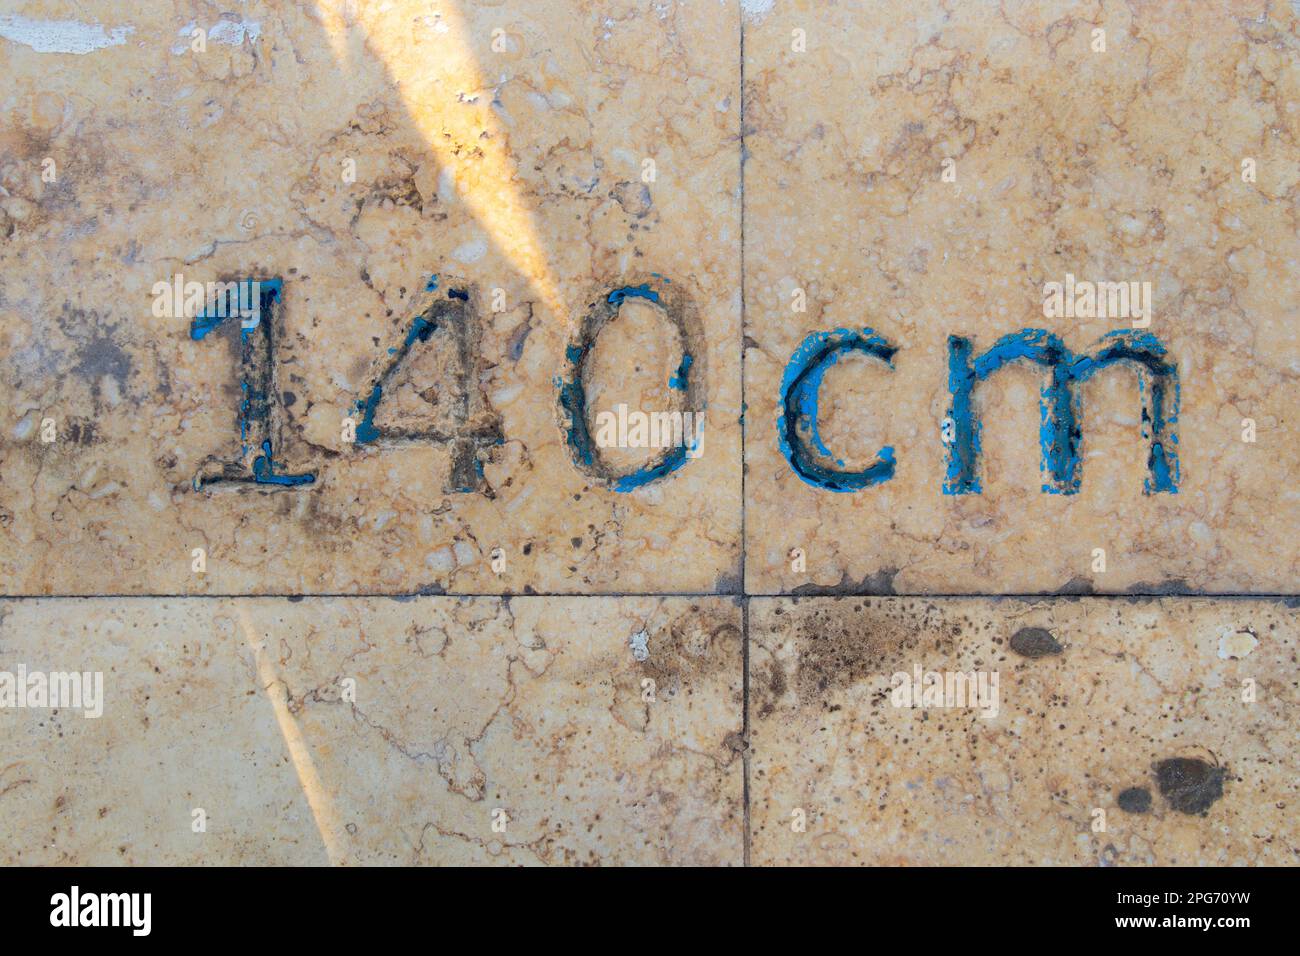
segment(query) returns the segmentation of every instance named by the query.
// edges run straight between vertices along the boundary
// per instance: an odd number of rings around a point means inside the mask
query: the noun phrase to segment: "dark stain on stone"
[[[776,708],[777,704],[789,688],[784,669],[778,661],[772,660],[765,675],[760,675],[760,679],[767,690],[757,711],[759,720],[768,717]]]
[[[1094,588],[1092,583],[1089,579],[1076,576],[1070,580],[1055,592],[1057,595],[1085,595],[1094,593]]]
[[[532,328],[528,321],[524,321],[513,332],[508,344],[507,353],[512,361],[517,362],[521,358],[526,340]]]
[[[1015,653],[1028,658],[1035,658],[1052,655],[1059,654],[1063,651],[1063,647],[1048,629],[1037,627],[1025,627],[1017,631],[1010,639],[1010,647]]]
[[[898,572],[898,568],[883,568],[871,574],[867,575],[859,582],[853,582],[845,571],[842,575],[840,582],[834,585],[805,584],[794,588],[791,593],[797,596],[887,596],[895,594],[894,580]]]
[[[783,628],[794,636],[799,655],[793,686],[801,703],[826,700],[831,693],[876,678],[886,678],[899,670],[909,670],[918,652],[946,655],[953,650],[959,631],[952,626],[926,626],[926,603],[877,603],[868,599],[863,601],[813,601],[784,618]],[[767,690],[760,686],[754,689],[761,695]]]
[[[1127,813],[1142,814],[1149,812],[1152,804],[1152,795],[1146,787],[1131,787],[1121,792],[1116,799],[1120,809]]]
[[[312,536],[316,547],[326,552],[336,554],[349,547],[351,540],[350,536],[358,526],[357,519],[350,515],[343,517],[341,512],[322,504],[320,496],[310,495],[307,499],[307,513],[295,521],[304,531]],[[276,494],[277,507],[283,509],[279,513],[286,517],[290,516],[297,507],[292,496]],[[319,453],[319,446],[312,446],[314,451]]]
[[[132,371],[132,363],[128,354],[103,327],[95,325],[87,329],[88,333],[76,352],[78,361],[72,370],[89,385],[93,397],[99,401],[102,380],[106,377],[114,379],[122,396],[126,397],[127,381]],[[73,313],[82,317],[89,316],[93,319],[98,319],[93,313]]]
[[[66,433],[69,440],[76,444],[84,446],[98,443],[96,423],[92,419],[74,418],[68,420],[66,424]]]
[[[769,687],[774,696],[779,697],[785,693],[787,688],[787,684],[783,668],[778,663],[773,662],[769,679]]]
[[[667,627],[656,630],[647,640],[648,657],[638,662],[640,674],[653,678],[660,693],[670,698],[683,691],[690,693],[695,682],[706,674],[732,666],[740,656],[743,640],[737,617],[722,607],[692,605],[690,610],[673,619]]]
[[[1133,585],[1126,589],[1126,593],[1138,595],[1183,595],[1196,593],[1185,579],[1168,579],[1162,582],[1154,583],[1141,582]]]
[[[722,595],[737,595],[741,593],[741,571],[737,569],[730,572],[720,573],[715,584],[714,593]]]
[[[625,213],[637,219],[644,219],[653,210],[653,200],[651,192],[645,184],[641,183],[619,182],[611,191],[611,196],[622,208]]]
[[[1157,784],[1161,794],[1174,810],[1190,815],[1203,814],[1223,795],[1223,785],[1226,772],[1222,767],[1215,766],[1196,758],[1171,758],[1155,763]]]
[[[733,732],[728,734],[724,737],[723,744],[724,749],[728,750],[737,754],[743,753],[746,749],[746,743],[742,733]]]

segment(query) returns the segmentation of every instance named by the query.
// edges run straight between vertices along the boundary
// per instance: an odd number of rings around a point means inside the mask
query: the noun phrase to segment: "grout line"
[[[741,495],[740,564],[739,585],[742,620],[742,722],[743,866],[747,868],[751,865],[750,728],[749,641],[749,600],[746,577],[747,569],[746,438],[748,418],[745,364],[745,341],[747,332],[746,271],[746,195],[745,191],[746,143],[745,30],[744,4],[737,3],[739,31],[739,186],[740,198],[739,221],[740,354]]]
[[[739,38],[739,181],[740,200],[739,221],[740,356],[741,453],[740,457],[741,479],[740,592],[746,596],[747,545],[746,526],[746,437],[748,422],[745,357],[745,346],[747,315],[746,288],[746,202],[745,189],[746,141],[745,32],[743,4],[738,4]]]
[[[742,676],[743,698],[742,729],[743,813],[743,866],[751,867],[752,837],[751,810],[751,755],[750,738],[751,732],[750,709],[750,671],[749,602],[745,598],[741,603],[742,623]]]
[[[955,593],[902,593],[886,594],[858,592],[815,594],[784,592],[762,593],[742,593],[726,591],[660,591],[656,592],[531,592],[464,592],[442,593],[414,592],[339,592],[145,593],[43,594],[0,594],[0,603],[12,601],[108,600],[253,599],[273,599],[294,601],[333,599],[385,599],[406,601],[424,598],[517,600],[534,598],[563,599],[678,598],[709,599],[733,598],[746,606],[753,600],[810,599],[814,598],[871,599],[1053,601],[1102,600],[1187,599],[1300,601],[1300,594],[1285,592],[1133,592],[1074,594],[1057,594],[1048,592],[1006,593],[959,592]]]
[[[1103,592],[1076,594],[1065,594],[1050,592],[1017,592],[997,593],[975,592],[917,592],[884,594],[861,592],[827,593],[823,594],[784,592],[744,594],[746,600],[770,598],[774,599],[830,597],[841,598],[881,598],[954,600],[959,599],[1036,601],[1123,600],[1166,598],[1177,599],[1254,600],[1300,600],[1300,594],[1287,592],[1145,592]]]
[[[79,600],[120,599],[136,600],[155,599],[274,599],[294,601],[329,599],[385,599],[404,601],[427,598],[464,599],[491,599],[510,600],[534,598],[729,598],[743,597],[731,592],[692,591],[626,592],[593,593],[589,592],[461,592],[443,593],[421,592],[360,592],[294,592],[190,593],[108,593],[86,594],[32,594],[0,595],[0,602],[30,600]]]

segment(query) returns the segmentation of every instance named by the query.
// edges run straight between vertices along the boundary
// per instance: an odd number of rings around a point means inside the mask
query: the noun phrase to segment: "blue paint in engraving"
[[[569,345],[565,352],[569,367],[567,375],[556,378],[560,394],[560,403],[569,418],[566,440],[576,460],[590,468],[596,460],[596,452],[587,422],[586,394],[581,381],[583,362],[595,342],[584,345]],[[613,479],[613,491],[623,493],[630,492],[667,475],[683,466],[688,459],[686,445],[679,445],[671,448],[657,464]],[[617,307],[630,297],[641,298],[659,304],[660,294],[647,282],[636,286],[624,286],[609,292],[605,301]],[[687,390],[687,374],[694,359],[686,352],[676,375],[670,383],[672,387]],[[668,284],[669,280],[652,273],[656,279]]]
[[[374,416],[382,397],[382,385],[376,384],[367,399],[357,401],[357,410],[362,412],[362,418],[355,431],[355,442],[364,444],[372,442],[378,439],[380,432],[374,424]]]
[[[1139,387],[1143,406],[1142,435],[1151,442],[1144,493],[1177,493],[1179,481],[1176,429],[1180,391],[1176,366],[1166,360],[1167,349],[1149,332],[1120,330],[1105,335],[1090,355],[1076,356],[1054,335],[1040,329],[1026,329],[999,339],[990,350],[971,362],[971,341],[957,336],[949,337],[949,385],[952,401],[949,414],[954,432],[947,451],[947,465],[943,491],[946,495],[978,494],[982,489],[978,473],[981,427],[972,410],[973,386],[1010,362],[1025,360],[1044,366],[1049,372],[1040,395],[1040,469],[1045,474],[1042,491],[1053,494],[1076,494],[1080,488],[1081,428],[1076,386],[1097,372],[1122,361],[1139,365]],[[1150,377],[1148,398],[1146,378]]]
[[[686,460],[686,447],[675,445],[658,465],[642,469],[619,478],[615,482],[613,490],[620,493],[626,493],[634,490],[671,473],[684,464]]]
[[[561,407],[569,414],[570,422],[566,432],[566,439],[576,457],[587,467],[594,465],[595,455],[592,439],[586,423],[586,394],[581,382],[581,366],[587,350],[584,346],[568,345],[565,350],[566,358],[570,366],[568,379],[557,377],[555,382],[559,386]]]
[[[607,301],[616,306],[621,305],[624,300],[632,297],[643,298],[655,303],[660,302],[660,296],[658,292],[651,289],[649,283],[644,283],[638,286],[626,286],[613,290],[608,294]]]
[[[221,324],[226,317],[220,316],[209,316],[205,314],[201,314],[192,318],[190,334],[192,340],[199,341]]]
[[[362,444],[374,442],[381,436],[381,431],[374,423],[375,414],[383,396],[382,383],[376,383],[368,397],[356,402],[356,410],[362,413],[362,418],[356,427],[355,442]],[[412,322],[404,339],[402,349],[389,351],[407,351],[417,341],[426,342],[436,329],[436,324],[418,315]],[[436,276],[430,281],[436,285]]]
[[[686,391],[688,386],[688,374],[693,362],[693,357],[688,353],[684,353],[682,360],[674,376],[670,378],[668,384],[670,388],[681,391]]]
[[[256,281],[259,297],[259,310],[265,310],[271,303],[280,301],[282,293],[282,279],[277,278],[261,280],[241,280],[237,285],[237,301],[252,302],[252,284]],[[226,308],[227,315],[219,315],[220,309],[214,309],[210,314],[206,308],[192,319],[190,333],[192,340],[200,341],[227,320],[241,318],[230,308]],[[247,341],[251,332],[255,330],[256,326],[252,329],[241,329],[241,337]]]
[[[246,346],[263,321],[268,321],[273,304],[282,301],[283,281],[279,278],[254,280],[241,280],[236,286],[236,302],[227,305],[251,303],[255,290],[258,297],[258,324],[244,329],[238,310],[227,307],[223,316],[219,307],[210,312],[206,308],[192,319],[190,333],[192,341],[200,341],[231,318],[241,322],[241,342]],[[262,443],[263,453],[253,461],[253,479],[255,483],[288,486],[304,485],[314,482],[315,474],[277,475],[270,440]],[[241,457],[249,452],[249,436],[255,397],[260,407],[266,408],[271,400],[246,379],[240,378],[241,393],[239,418]]]
[[[859,332],[843,329],[827,332],[816,332],[806,337],[793,354],[783,376],[777,423],[780,449],[796,474],[805,482],[816,487],[836,492],[851,492],[890,480],[895,472],[896,461],[893,446],[885,446],[880,449],[874,462],[860,471],[845,471],[843,461],[835,458],[820,436],[818,425],[819,393],[825,373],[845,352],[859,351],[879,359],[892,369],[892,359],[897,349],[868,327]],[[809,449],[809,442],[818,455],[834,459],[837,468],[830,468],[819,462]]]
[[[253,465],[254,478],[257,483],[287,486],[296,486],[314,483],[314,474],[276,475],[274,471],[275,467],[270,441],[265,441],[262,446],[263,454],[255,459]]]

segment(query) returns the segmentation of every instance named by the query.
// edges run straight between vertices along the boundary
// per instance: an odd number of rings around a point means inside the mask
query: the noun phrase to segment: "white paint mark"
[[[255,42],[260,36],[260,22],[246,21],[235,21],[223,19],[208,30],[208,39],[216,42],[220,42],[232,46],[241,46],[246,36],[250,42]]]
[[[171,53],[175,55],[180,55],[185,53],[189,48],[190,41],[192,37],[192,33],[197,26],[197,21],[192,21],[177,31],[177,36],[184,38],[184,41],[175,45],[171,49]]]
[[[740,0],[741,10],[745,18],[751,21],[759,21],[772,11],[774,0]]]
[[[235,47],[242,45],[246,38],[250,44],[260,39],[261,30],[260,21],[239,21],[222,19],[210,28],[206,28],[205,33],[208,40]],[[176,55],[182,55],[189,51],[194,32],[198,25],[196,21],[192,21],[177,31],[177,37],[182,38],[182,42],[175,44],[170,51]]]
[[[452,258],[465,263],[473,263],[482,259],[487,252],[488,246],[485,239],[480,238],[463,244],[456,248],[452,253]]]
[[[64,53],[82,55],[111,46],[124,45],[127,35],[134,32],[134,26],[117,27],[108,32],[100,24],[85,24],[75,21],[36,20],[20,16],[0,16],[0,37],[25,45],[40,53]]]
[[[13,436],[15,440],[24,440],[34,431],[36,420],[35,412],[28,412],[17,424],[13,431]]]
[[[629,646],[632,652],[633,657],[638,661],[645,661],[649,658],[648,641],[649,635],[644,629],[634,634],[629,638]]]
[[[457,199],[455,176],[451,168],[444,166],[439,175],[438,184],[438,197],[441,202],[452,203]]]
[[[1257,638],[1251,632],[1230,627],[1221,628],[1218,646],[1218,658],[1223,659],[1242,659],[1248,656],[1258,644]]]

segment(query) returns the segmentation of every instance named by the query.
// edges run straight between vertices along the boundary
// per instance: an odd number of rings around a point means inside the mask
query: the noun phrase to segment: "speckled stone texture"
[[[0,19],[0,864],[1300,864],[1296,808],[1300,262],[1300,3],[1277,0],[905,0],[234,0],[224,7],[190,0],[9,0]],[[975,358],[1026,328],[1052,344],[1055,433],[1038,407],[1048,370],[1019,358],[974,384],[969,418],[953,407],[962,338]],[[278,279],[255,328],[209,322],[160,297],[176,284]],[[46,671],[104,673],[104,715],[8,704],[8,676]],[[1149,311],[1044,315],[1045,286],[1069,281],[1150,284]],[[896,707],[895,674],[997,681],[996,707]],[[629,414],[703,416],[702,444],[687,457],[638,446]],[[888,480],[840,493],[801,479],[778,443],[782,420],[818,467],[847,473],[893,462]],[[1163,350],[1161,373],[1078,362],[1112,332]],[[787,368],[810,335],[877,336],[800,380]],[[952,483],[958,420],[980,426],[968,484]],[[1059,470],[1077,453],[1077,489],[1043,466],[1042,433]],[[821,386],[785,407],[783,377]],[[623,408],[624,433],[602,443],[601,418]]]
[[[1296,217],[1300,174],[1300,37],[1293,5],[1259,0],[1188,3],[792,3],[776,3],[746,26],[746,212],[747,589],[753,594],[836,586],[873,593],[969,593],[1243,591],[1292,593],[1300,576],[1300,537],[1280,530],[1276,519],[1296,515],[1300,406],[1300,238]],[[1046,328],[1079,354],[1131,320],[1044,317],[1043,284],[1066,281],[1067,272],[1079,280],[1151,282],[1153,305],[1148,331],[1166,346],[1181,380],[1179,493],[1144,495],[1147,455],[1136,372],[1113,367],[1081,385],[1081,488],[1070,496],[1041,493],[1038,391],[1047,373],[1022,361],[976,386],[976,410],[983,425],[982,494],[946,497],[943,426],[949,405],[947,338],[964,335],[979,356],[1001,336],[1027,328]],[[848,468],[863,467],[886,445],[894,448],[898,470],[891,481],[854,493],[829,493],[800,481],[777,449],[775,426],[783,370],[802,338],[815,331],[870,327],[899,349],[891,370],[878,360],[853,354],[827,372],[821,393],[821,437]],[[803,549],[806,571],[791,568],[791,548]],[[1093,52],[1093,29],[1105,30],[1105,52]],[[1246,418],[1255,421],[1256,442],[1241,440]],[[1244,159],[1254,160],[1255,182],[1242,181]],[[1092,567],[1097,548],[1106,550],[1106,571]],[[796,288],[806,295],[806,312],[794,312]],[[802,30],[806,52],[791,50]]]
[[[73,711],[0,710],[0,862],[7,864],[740,864],[743,850],[741,609],[730,599],[307,599],[296,602],[278,599],[67,599],[0,603],[0,671],[103,671],[105,703],[98,720]],[[192,832],[195,808],[206,812],[206,832]],[[504,831],[492,829],[498,810],[505,813]]]
[[[1300,793],[1295,764],[1299,619],[1294,602],[1190,599],[1015,600],[899,598],[754,598],[749,609],[752,860],[757,865],[1296,865],[1300,858],[1295,809]],[[925,673],[997,674],[997,707],[904,707],[893,695],[918,668]],[[795,831],[796,810],[804,816],[805,830]]]
[[[100,11],[105,29],[130,28],[123,41],[84,54],[40,52],[14,39],[0,39],[6,85],[0,96],[0,502],[0,589],[9,594],[648,592],[734,589],[740,566],[739,17],[731,6],[562,3],[242,3],[236,15],[193,2],[128,4]],[[650,282],[671,290],[694,319],[689,344],[706,424],[701,454],[668,477],[626,494],[573,465],[557,389],[584,315],[616,288]],[[469,295],[478,335],[467,376],[480,411],[464,430],[494,421],[501,442],[483,447],[479,488],[449,492],[450,443],[347,444],[343,426],[409,332],[429,277]],[[276,332],[275,459],[280,472],[316,472],[312,488],[191,489],[196,473],[242,454],[236,415],[241,396],[233,327],[192,342],[188,320],[153,315],[155,282],[282,278],[284,306]],[[589,362],[588,410],[681,411],[684,395],[668,385],[684,347],[665,310],[634,298],[641,314],[607,325]],[[379,411],[378,426],[449,432],[460,420],[457,343],[439,334],[413,351]],[[75,4],[43,1],[16,5],[27,19],[85,21]],[[612,449],[608,460],[624,471],[653,458],[649,451]],[[205,53],[191,50],[190,24],[209,30]],[[206,549],[206,574],[191,573],[192,549]],[[57,440],[41,442],[43,419],[56,421]],[[55,160],[56,182],[42,182],[44,159]]]

